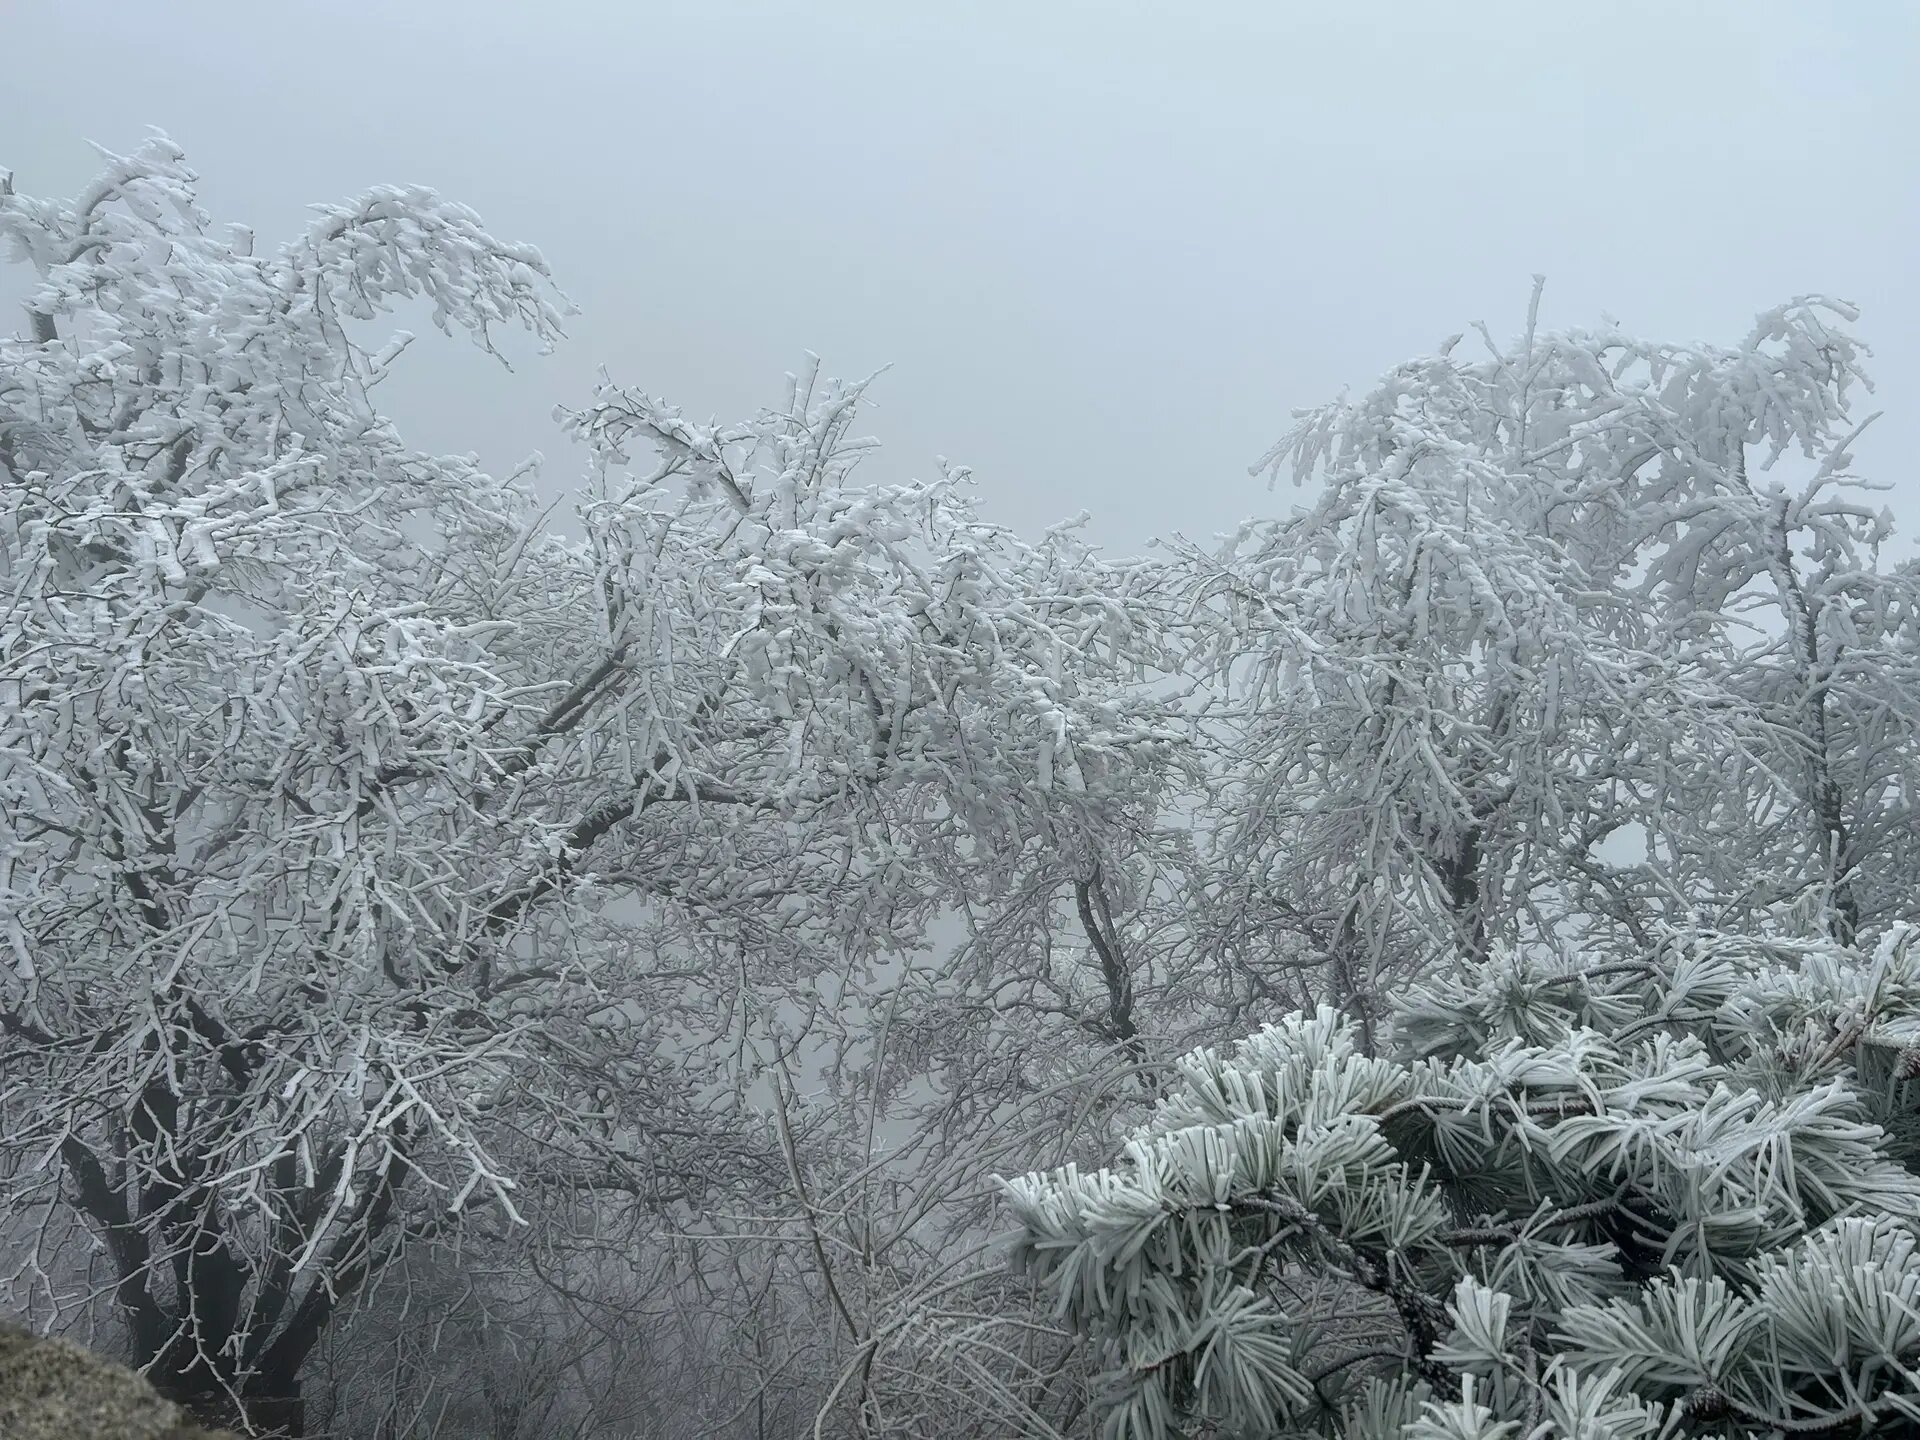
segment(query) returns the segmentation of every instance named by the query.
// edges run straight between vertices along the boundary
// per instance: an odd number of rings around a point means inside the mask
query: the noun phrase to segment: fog
[[[799,3],[0,4],[0,246],[0,307],[0,1433],[79,1440],[79,1397],[10,1359],[62,1334],[141,1370],[107,1387],[144,1411],[287,1440],[1089,1439],[1866,1433],[1919,1409],[1920,1263],[1920,477],[1920,301],[1914,278],[1920,10],[1908,3],[1471,4]],[[1897,549],[1876,512],[1822,488],[1835,474],[1885,483]],[[379,390],[367,384],[391,326],[423,333]],[[1784,488],[1755,482],[1767,439],[1799,446]],[[1387,399],[1326,412],[1276,447],[1292,416],[1349,390]],[[1267,452],[1307,485],[1276,496],[1248,465]],[[569,522],[590,444],[611,475]],[[898,486],[952,461],[978,484]]]
[[[1173,529],[1201,537],[1275,504],[1245,471],[1301,405],[1316,404],[1484,318],[1502,338],[1520,329],[1532,273],[1547,274],[1546,324],[1588,325],[1607,312],[1647,336],[1735,341],[1757,310],[1812,290],[1858,301],[1887,415],[1859,447],[1860,470],[1904,488],[1895,510],[1913,513],[1920,314],[1914,264],[1920,11],[1902,2],[1551,6],[1007,4],[502,3],[53,5],[0,8],[0,156],[26,194],[70,194],[94,172],[86,140],[125,150],[154,125],[188,148],[216,217],[247,220],[266,243],[294,232],[305,206],[384,182],[425,182],[475,207],[494,231],[540,244],[581,309],[560,352],[504,373],[484,357],[436,344],[398,379],[387,401],[414,442],[507,465],[538,448],[557,487],[578,473],[547,418],[554,403],[581,401],[599,365],[700,415],[738,416],[777,398],[782,375],[816,351],[834,374],[894,367],[877,389],[878,477],[927,475],[939,455],[975,467],[985,513],[1026,533],[1084,508],[1101,540],[1126,550]]]

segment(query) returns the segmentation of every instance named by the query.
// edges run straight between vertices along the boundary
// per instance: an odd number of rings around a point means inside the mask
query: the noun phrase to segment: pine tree
[[[1830,942],[1776,942],[1710,932],[1670,933],[1645,961],[1586,967],[1506,947],[1406,991],[1396,1004],[1388,1055],[1363,1054],[1354,1022],[1329,1008],[1295,1014],[1226,1050],[1198,1049],[1179,1063],[1179,1080],[1113,1166],[1088,1174],[1073,1167],[1008,1181],[1019,1267],[1037,1277],[1103,1369],[1104,1440],[1322,1433],[1362,1440],[1728,1433],[1793,1435],[1903,1430],[1920,1417],[1920,1185],[1913,1168],[1920,1061],[1920,932],[1897,926],[1869,952]]]

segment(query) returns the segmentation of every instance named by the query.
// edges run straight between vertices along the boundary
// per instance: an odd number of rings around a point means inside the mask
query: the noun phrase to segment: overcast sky
[[[1116,550],[1177,529],[1198,537],[1295,501],[1248,477],[1245,466],[1286,428],[1288,409],[1321,401],[1483,318],[1502,336],[1520,328],[1532,272],[1548,273],[1547,324],[1590,324],[1604,311],[1660,338],[1737,340],[1757,310],[1809,290],[1859,301],[1887,416],[1858,451],[1861,470],[1892,481],[1903,532],[1920,532],[1920,285],[1920,5],[1908,0],[1548,3],[1082,3],[1078,0],[817,0],[806,3],[425,0],[355,3],[0,0],[0,159],[26,193],[73,192],[95,169],[85,139],[128,150],[154,125],[187,147],[215,217],[253,223],[265,244],[303,225],[302,206],[384,182],[425,182],[475,207],[496,232],[540,245],[582,311],[562,352],[503,374],[448,343],[422,340],[387,400],[415,443],[504,464],[542,448],[555,486],[578,472],[547,418],[554,403],[582,399],[598,366],[705,416],[738,417],[771,400],[810,349],[843,375],[891,364],[868,428],[887,442],[875,478],[929,473],[936,454],[976,467],[985,513],[1026,532],[1085,508]]]

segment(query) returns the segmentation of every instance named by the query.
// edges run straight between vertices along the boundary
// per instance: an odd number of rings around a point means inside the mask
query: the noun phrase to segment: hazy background
[[[1908,0],[1784,3],[1121,3],[880,0],[328,3],[0,0],[0,158],[26,193],[71,193],[94,173],[86,138],[124,151],[155,125],[188,148],[215,218],[253,223],[264,246],[303,226],[303,206],[383,182],[426,182],[475,207],[498,233],[540,244],[582,311],[559,354],[519,361],[514,375],[426,334],[386,397],[413,442],[507,465],[537,447],[558,487],[579,472],[547,418],[554,403],[584,398],[598,365],[703,417],[736,418],[779,396],[782,376],[815,350],[841,375],[892,364],[869,428],[887,442],[875,478],[930,473],[936,454],[976,467],[986,514],[1026,532],[1085,508],[1118,550],[1174,530],[1202,536],[1279,505],[1244,469],[1285,427],[1289,408],[1319,402],[1483,318],[1503,337],[1520,329],[1532,272],[1547,272],[1546,324],[1588,324],[1605,311],[1654,336],[1735,341],[1757,310],[1809,290],[1859,301],[1887,416],[1858,450],[1860,470],[1893,482],[1903,532],[1920,532],[1920,290],[1914,278],[1920,211],[1920,5]]]

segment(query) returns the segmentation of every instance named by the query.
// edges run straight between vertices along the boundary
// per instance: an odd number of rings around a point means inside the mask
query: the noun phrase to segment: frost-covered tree
[[[1509,1420],[1633,1432],[1665,1405],[1684,1423],[1804,1432],[1901,1412],[1906,1334],[1847,1274],[1907,1296],[1910,932],[1920,913],[1920,570],[1880,563],[1889,524],[1848,471],[1863,353],[1838,302],[1795,301],[1733,346],[1651,344],[1610,324],[1401,365],[1362,399],[1307,414],[1267,463],[1315,489],[1305,511],[1252,525],[1222,553],[1112,562],[1064,527],[1028,543],[978,518],[961,469],[922,483],[868,483],[860,385],[808,373],[743,423],[703,423],[610,378],[561,423],[589,457],[574,543],[551,536],[526,482],[407,447],[374,399],[409,342],[369,327],[418,312],[490,349],[505,329],[556,339],[565,307],[540,258],[424,189],[373,190],[273,251],[208,220],[180,152],[156,139],[70,201],[0,192],[0,241],[32,271],[26,332],[0,344],[0,1205],[7,1298],[45,1320],[112,1312],[153,1380],[200,1411],[297,1429],[309,1360],[398,1418],[437,1403],[534,1430],[603,1410],[670,1433],[1070,1434],[1086,1426],[1085,1363],[1112,1372],[1099,1406],[1117,1435],[1293,1426],[1480,1434]],[[993,1173],[1100,1156],[1158,1104],[1122,1168],[1016,1185],[1033,1271],[1065,1305],[1051,1319],[986,1255]],[[448,1383],[401,1302],[467,1295],[444,1353],[494,1357]],[[393,1309],[363,1334],[395,1362],[371,1371],[335,1322],[385,1296]],[[1298,1009],[1229,1056],[1166,1057]],[[1805,1309],[1830,1272],[1849,1309]]]
[[[1215,729],[1235,745],[1204,828],[1216,845],[1224,959],[1298,1004],[1325,997],[1371,1025],[1383,980],[1450,957],[1483,958],[1491,944],[1582,933],[1588,946],[1623,955],[1644,949],[1659,922],[1773,929],[1849,940],[1913,913],[1913,799],[1920,776],[1920,685],[1912,664],[1920,590],[1914,570],[1880,563],[1890,520],[1848,472],[1863,348],[1843,331],[1852,307],[1814,296],[1773,309],[1735,346],[1653,343],[1618,328],[1542,331],[1537,286],[1524,335],[1475,359],[1442,352],[1397,367],[1362,397],[1310,411],[1260,465],[1312,488],[1311,502],[1287,519],[1250,524],[1222,553],[1184,555],[1200,617],[1193,665],[1211,676]],[[1304,992],[1290,980],[1305,965],[1327,982]]]
[[[739,426],[691,423],[660,401],[608,382],[567,424],[596,457],[576,545],[552,538],[523,486],[406,446],[373,402],[407,339],[369,341],[365,323],[407,305],[489,347],[503,326],[556,337],[561,307],[537,252],[492,238],[471,213],[420,189],[383,189],[321,212],[306,235],[272,252],[207,219],[179,150],[156,138],[69,202],[0,192],[0,236],[34,271],[29,332],[0,351],[0,1204],[35,1239],[8,1270],[15,1297],[45,1312],[81,1304],[61,1261],[80,1252],[155,1383],[195,1407],[298,1428],[300,1371],[333,1322],[405,1254],[602,1196],[667,1209],[770,1173],[779,1146],[742,1106],[751,1029],[788,1023],[782,990],[908,947],[972,867],[1029,853],[1034,835],[1097,834],[1168,744],[1102,677],[1127,669],[1132,613],[1087,551],[1062,534],[1032,547],[974,517],[960,472],[927,483],[857,487],[859,386],[799,379],[782,404]]]
[[[1674,934],[1643,961],[1598,967],[1500,947],[1398,997],[1389,1056],[1362,1054],[1354,1023],[1328,1008],[1292,1015],[1227,1050],[1201,1049],[1181,1061],[1177,1086],[1111,1169],[1034,1174],[1009,1183],[1020,1263],[1043,1280],[1104,1371],[1102,1434],[1111,1440],[1316,1432],[1374,1439],[1453,1436],[1841,1433],[1920,1420],[1920,1177],[1913,1172],[1920,1063],[1920,933],[1897,926],[1868,954],[1828,941],[1762,942],[1713,933]]]
[[[1758,1339],[1739,1360],[1665,1389],[1633,1380],[1610,1410],[1611,1365],[1563,1337],[1582,1307],[1629,1295],[1655,1307],[1676,1278],[1759,1286],[1758,1267],[1841,1215],[1909,1217],[1907,1085],[1887,1052],[1909,1044],[1907,922],[1920,917],[1910,858],[1920,752],[1915,571],[1881,564],[1889,523],[1849,471],[1863,349],[1843,331],[1851,307],[1813,297],[1778,307],[1735,346],[1656,344],[1619,329],[1544,332],[1536,296],[1523,337],[1476,360],[1443,354],[1399,367],[1362,399],[1310,412],[1265,462],[1317,492],[1292,518],[1249,525],[1223,553],[1183,549],[1158,589],[1188,596],[1166,651],[1198,686],[1193,751],[1213,762],[1160,815],[1193,823],[1178,840],[1141,828],[1121,947],[1137,971],[1132,1016],[1150,1051],[1184,1027],[1301,1011],[1224,1059],[1202,1051],[1113,1172],[1060,1171],[1013,1187],[1027,1270],[1061,1302],[1052,1319],[1081,1331],[1110,1435],[1258,1433],[1343,1426],[1392,1431],[1423,1397],[1354,1387],[1398,1374],[1455,1403],[1467,1390],[1527,1434],[1556,1386],[1586,1387],[1551,1415],[1570,1428],[1585,1404],[1631,1430],[1650,1403],[1683,1398],[1701,1420],[1725,1385],[1736,1425],[1818,1428],[1899,1413],[1902,1397],[1845,1405],[1865,1369],[1769,1392]],[[1499,1291],[1509,1314],[1472,1360],[1458,1331],[1463,1279]],[[1893,988],[1855,997],[1845,972],[1872,962]],[[995,1030],[1034,1026],[1035,1004]],[[1777,1010],[1810,984],[1806,1013]]]

